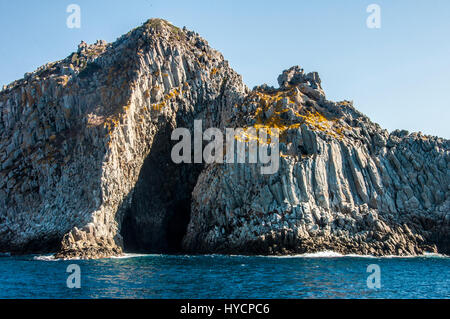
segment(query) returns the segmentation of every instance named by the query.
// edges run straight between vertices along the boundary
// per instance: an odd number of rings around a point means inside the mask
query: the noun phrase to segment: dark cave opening
[[[182,240],[186,233],[191,213],[191,195],[203,166],[199,164],[174,164],[170,156],[172,147],[175,142],[171,142],[170,135],[173,128],[168,126],[160,129],[154,139],[150,153],[144,162],[134,189],[124,201],[127,205],[124,209],[120,223],[125,253],[160,253],[175,254],[182,253]]]
[[[123,217],[121,234],[124,241],[124,251],[130,253],[158,253],[177,254],[183,252],[182,245],[182,241],[186,233],[190,218],[191,213],[190,198],[176,201],[167,211],[168,214],[161,228],[160,236],[155,236],[149,233],[146,228],[140,225],[141,219],[134,216],[129,212]],[[130,210],[135,212],[137,210]]]
[[[173,213],[170,217],[167,222],[166,235],[166,239],[168,247],[168,253],[178,253],[182,252],[182,241],[185,235],[186,235],[187,227],[189,223],[191,214],[191,199],[185,199],[177,201],[172,209]]]

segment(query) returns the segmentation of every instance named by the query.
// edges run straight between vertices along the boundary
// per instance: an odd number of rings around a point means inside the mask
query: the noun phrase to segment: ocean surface
[[[53,261],[46,256],[0,257],[0,298],[176,298],[196,299],[201,298],[408,298],[450,298],[450,258],[436,255],[410,258],[390,257],[381,258],[346,256],[326,252],[316,254],[291,257],[267,257],[217,256],[128,255],[124,257],[91,261]],[[369,289],[366,279],[373,273],[367,272],[368,265],[379,265],[381,289]],[[72,274],[67,272],[67,267],[73,263],[80,267],[80,288],[67,288],[67,278]]]

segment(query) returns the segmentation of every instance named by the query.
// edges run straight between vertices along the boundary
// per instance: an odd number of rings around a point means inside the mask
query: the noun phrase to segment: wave
[[[130,253],[126,253],[120,256],[113,256],[109,258],[112,259],[127,259],[132,258],[149,257],[160,257],[165,255],[159,254],[142,254]]]
[[[277,256],[262,256],[260,257],[279,258],[379,258],[383,259],[392,258],[450,258],[450,256],[445,255],[436,253],[424,253],[423,255],[409,256],[400,256],[396,255],[378,256],[369,255],[347,254],[342,254],[337,252],[331,251],[321,251],[323,252],[307,253],[295,255]]]
[[[252,258],[256,257],[263,258],[325,258],[377,258],[381,259],[398,258],[450,258],[450,256],[445,255],[436,253],[424,253],[423,255],[409,256],[388,255],[384,256],[365,255],[353,254],[344,254],[333,251],[320,251],[322,252],[309,253],[290,255],[240,255],[232,254],[228,255],[222,254],[215,254],[193,255],[175,255],[183,258],[210,257],[211,258],[219,257],[217,258],[224,258],[228,257],[235,258]],[[139,255],[145,257],[150,256],[159,257],[176,256],[174,255],[168,255],[163,254],[159,255]]]
[[[51,255],[43,255],[35,256],[34,255],[33,260],[42,261],[57,261],[61,259],[56,259],[53,254]]]
[[[321,251],[323,252],[308,253],[292,255],[276,256],[262,256],[260,257],[279,258],[340,258],[345,257],[364,258],[376,258],[375,256],[369,255],[346,254],[342,254],[337,252],[331,251]]]
[[[72,260],[76,261],[77,260],[84,260],[80,258],[61,259],[55,258],[55,254],[51,254],[49,255],[45,255],[33,256],[33,260],[42,261],[59,261]],[[156,257],[161,256],[163,255],[149,254],[142,254],[126,253],[120,256],[113,256],[105,259],[124,259],[142,257]]]
[[[294,255],[272,256],[256,255],[258,256],[240,255],[222,255],[218,254],[200,255],[176,255],[183,258],[208,257],[225,257],[240,258],[244,257],[250,258],[254,257],[269,258],[281,258],[279,259],[288,258],[377,258],[381,259],[400,258],[450,258],[450,256],[436,253],[424,253],[423,255],[411,256],[398,256],[394,255],[382,256],[365,255],[351,254],[343,254],[332,251],[321,251],[323,252],[307,253]],[[123,259],[155,257],[167,257],[172,255],[158,254],[146,254],[126,253],[120,256],[113,256],[106,259]],[[46,255],[34,256],[33,259],[39,261],[61,261],[65,259],[56,259],[53,254],[51,255]],[[80,260],[80,258],[73,258],[72,260]]]
[[[448,255],[441,254],[437,253],[425,253],[421,256],[418,257],[434,258],[450,258],[450,256]]]

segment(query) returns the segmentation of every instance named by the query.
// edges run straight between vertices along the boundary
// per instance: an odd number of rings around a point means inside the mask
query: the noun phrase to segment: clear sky
[[[307,71],[318,71],[328,98],[336,101],[353,100],[357,108],[389,131],[397,128],[450,138],[450,0],[294,0],[290,1],[240,0],[209,1],[147,0],[13,0],[0,0],[0,85],[7,84],[46,63],[64,58],[74,51],[81,40],[92,43],[99,39],[112,41],[152,17],[163,18],[180,27],[184,26],[199,33],[215,48],[221,51],[234,69],[241,74],[249,87],[264,83],[277,86],[276,80],[281,71],[293,65],[300,65]],[[365,9],[373,2],[381,7],[381,29],[369,29],[365,23],[369,15]],[[81,6],[81,29],[68,29],[66,7],[73,3]]]

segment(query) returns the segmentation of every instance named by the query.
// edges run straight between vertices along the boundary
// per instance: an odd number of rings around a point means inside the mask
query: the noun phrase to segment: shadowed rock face
[[[137,252],[241,253],[280,254],[333,250],[344,253],[413,255],[429,251],[449,252],[450,205],[449,200],[449,142],[443,139],[397,131],[390,134],[355,110],[349,102],[334,103],[326,100],[318,73],[305,74],[299,66],[284,71],[279,78],[280,89],[262,86],[249,91],[221,54],[209,47],[206,41],[193,32],[179,29],[162,20],[153,19],[110,44],[100,41],[93,45],[81,44],[77,52],[63,60],[46,65],[0,91],[0,250],[16,253],[59,251],[56,256],[62,258],[98,258],[121,254],[123,250]],[[258,164],[173,164],[170,155],[172,147],[171,133],[177,126],[192,129],[194,119],[202,119],[205,127],[277,127],[282,132],[280,170],[274,175],[261,175]]]
[[[156,135],[149,154],[145,160],[140,172],[140,175],[131,196],[131,205],[125,210],[120,232],[123,237],[125,250],[129,252],[154,253],[166,252],[171,253],[181,252],[181,242],[186,232],[187,225],[190,219],[190,212],[191,194],[203,166],[190,164],[177,165],[173,163],[170,156],[171,152],[171,131],[169,127],[159,131]]]

